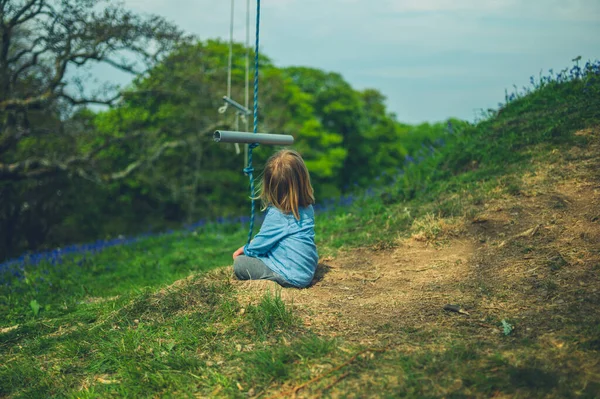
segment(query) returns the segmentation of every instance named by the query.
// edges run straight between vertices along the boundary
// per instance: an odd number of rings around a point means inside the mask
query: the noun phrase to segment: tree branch
[[[11,84],[15,84],[20,78],[22,73],[28,69],[37,65],[38,64],[39,56],[46,52],[51,50],[48,48],[44,48],[40,50],[32,53],[31,59],[22,65],[16,70],[11,78]]]
[[[17,63],[23,56],[29,53],[34,53],[35,48],[42,42],[47,38],[44,37],[39,37],[35,39],[30,47],[17,52],[17,54],[12,57],[8,59],[8,63],[11,64]]]
[[[44,0],[30,0],[19,10],[15,14],[8,23],[8,27],[11,28],[15,26],[23,23],[33,18],[40,12],[44,5]],[[25,15],[26,12],[36,4],[39,1],[39,4],[37,10],[30,13],[31,14]]]
[[[70,173],[95,182],[105,182],[123,179],[147,164],[153,163],[163,155],[166,150],[180,147],[187,144],[187,140],[174,140],[163,143],[147,157],[136,160],[120,171],[106,174],[99,174],[93,170],[93,162],[101,151],[117,143],[127,141],[147,133],[143,131],[137,131],[127,136],[110,139],[81,156],[74,156],[62,161],[42,158],[31,158],[10,164],[0,163],[0,180],[11,180],[15,181],[54,175],[61,173]],[[199,134],[205,136],[220,128],[229,128],[228,124],[218,123],[212,125]]]
[[[104,58],[106,59],[100,60],[122,71],[130,73],[134,75],[138,75],[142,73],[142,71],[139,71],[135,70],[133,64],[120,63],[109,58]]]
[[[72,105],[85,105],[90,104],[107,105],[111,106],[117,100],[121,97],[121,93],[117,93],[117,94],[110,98],[105,99],[95,98],[75,98],[63,92],[59,92],[57,96],[66,100]]]
[[[0,111],[24,110],[29,109],[35,109],[40,107],[42,103],[52,98],[54,94],[50,91],[49,91],[37,96],[24,99],[11,99],[0,102]]]
[[[187,142],[183,140],[178,140],[164,143],[149,157],[145,159],[141,159],[131,163],[125,168],[121,171],[109,174],[110,175],[103,175],[102,179],[106,181],[110,181],[122,179],[128,176],[135,171],[144,165],[152,163],[162,156],[163,152],[169,149],[180,147],[186,144]]]
[[[152,155],[145,159],[134,161],[121,171],[106,175],[103,176],[103,180],[108,181],[112,181],[122,179],[128,176],[141,167],[152,163],[161,157],[165,150],[180,147],[189,143],[185,140],[177,140],[175,141],[170,141],[162,144]],[[227,127],[222,123],[216,123],[204,130],[200,135],[202,137],[212,133],[217,129]]]

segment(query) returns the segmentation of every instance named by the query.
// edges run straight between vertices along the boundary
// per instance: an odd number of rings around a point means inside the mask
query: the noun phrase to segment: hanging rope
[[[257,0],[256,21],[255,61],[254,82],[254,95],[253,102],[254,106],[253,113],[253,133],[256,134],[258,130],[258,100],[259,78],[259,44],[260,12],[260,0]],[[255,202],[254,177],[253,175],[254,169],[252,165],[252,153],[254,148],[258,147],[259,143],[253,143],[248,146],[248,165],[243,171],[249,176],[251,203],[251,213],[250,224],[247,242],[250,243],[254,226],[255,212]]]
[[[235,131],[239,131],[239,126],[240,118],[242,118],[242,115],[239,111],[236,115],[234,127]],[[239,143],[234,143],[236,152],[236,155],[239,155],[240,153],[241,152]]]
[[[234,12],[235,0],[231,0],[230,30],[229,50],[228,61],[227,91],[227,97],[231,98],[232,75],[233,53],[233,44],[234,22]],[[219,113],[225,113],[228,108],[228,103],[226,103],[221,107],[219,109]]]
[[[246,49],[245,66],[245,100],[244,105],[246,109],[249,109],[249,93],[250,71],[250,0],[246,0],[246,40],[245,45]],[[247,165],[248,161],[248,147],[247,143],[244,147],[244,165]],[[245,126],[245,131],[248,132],[249,130],[249,125],[248,120],[245,115],[243,119]]]

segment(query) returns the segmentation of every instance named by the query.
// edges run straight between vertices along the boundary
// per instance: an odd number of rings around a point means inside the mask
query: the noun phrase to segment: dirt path
[[[573,147],[555,167],[546,161],[537,165],[536,174],[524,176],[517,192],[487,202],[478,207],[475,218],[462,219],[458,234],[442,236],[432,242],[424,242],[415,237],[399,242],[395,248],[386,250],[363,248],[351,250],[333,259],[322,259],[317,280],[308,290],[282,290],[282,298],[295,306],[307,326],[318,333],[329,336],[341,336],[350,341],[368,345],[398,343],[405,340],[406,332],[416,332],[453,335],[458,327],[472,335],[474,339],[501,334],[498,321],[505,319],[515,320],[521,335],[539,337],[550,334],[570,319],[598,315],[600,299],[600,140],[600,128],[577,133],[593,137],[593,144],[585,148]],[[232,282],[238,286],[242,301],[259,297],[267,289],[273,290],[278,287],[272,282]],[[442,310],[445,304],[459,304],[469,315]]]

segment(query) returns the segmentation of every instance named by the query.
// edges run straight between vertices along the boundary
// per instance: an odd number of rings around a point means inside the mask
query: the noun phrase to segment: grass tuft
[[[291,308],[287,306],[281,297],[281,290],[279,289],[272,293],[268,290],[262,297],[260,301],[257,305],[250,305],[247,310],[248,315],[252,328],[259,336],[264,337],[276,330],[288,329],[298,325],[299,319],[294,314]]]

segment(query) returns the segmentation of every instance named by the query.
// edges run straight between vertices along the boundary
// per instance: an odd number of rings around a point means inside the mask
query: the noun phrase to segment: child
[[[318,263],[318,256],[314,239],[314,194],[307,168],[300,154],[291,150],[282,150],[269,158],[265,167],[262,180],[260,197],[266,216],[259,232],[250,243],[234,251],[234,273],[239,280],[254,280],[265,279],[274,281],[284,287],[306,287],[312,282]]]

